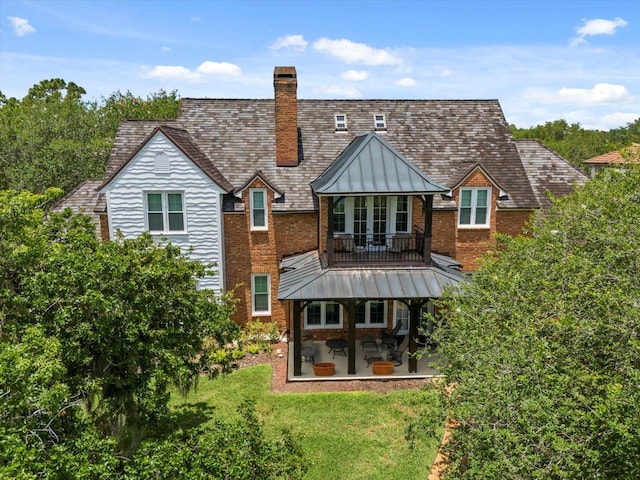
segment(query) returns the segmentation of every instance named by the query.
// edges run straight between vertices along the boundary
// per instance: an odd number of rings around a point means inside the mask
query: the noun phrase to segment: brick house
[[[439,297],[443,288],[460,282],[464,271],[474,271],[479,258],[494,245],[494,233],[521,234],[532,212],[547,206],[546,191],[562,196],[587,178],[537,141],[514,141],[497,100],[298,100],[295,67],[276,67],[274,73],[275,99],[182,99],[179,116],[175,121],[121,121],[104,180],[85,183],[63,200],[61,206],[75,206],[94,216],[98,233],[106,241],[119,230],[127,237],[147,231],[190,250],[192,257],[218,264],[218,274],[200,285],[220,290],[233,290],[239,301],[235,319],[241,325],[252,319],[277,322],[282,330],[291,331],[294,375],[300,375],[301,331],[312,330],[317,339],[343,334],[348,340],[349,374],[356,374],[355,353],[356,338],[365,333],[376,335],[400,322],[401,333],[410,334],[409,351],[416,351],[421,311],[432,309],[432,300]],[[409,360],[409,371],[416,370],[416,362]]]

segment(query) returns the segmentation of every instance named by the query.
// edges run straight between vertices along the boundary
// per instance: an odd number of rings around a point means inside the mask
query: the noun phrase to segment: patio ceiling
[[[316,250],[284,259],[281,263],[282,273],[279,281],[278,300],[334,300],[358,298],[363,299],[398,299],[421,298],[440,298],[445,288],[454,286],[464,280],[463,274],[457,270],[435,260],[433,265],[421,267],[369,268],[322,268],[320,257]],[[455,265],[454,261],[450,259],[450,265]]]

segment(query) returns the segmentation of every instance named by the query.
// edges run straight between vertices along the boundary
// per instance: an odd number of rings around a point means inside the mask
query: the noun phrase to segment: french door
[[[362,196],[364,197],[354,197],[353,220],[354,238],[356,246],[377,245],[385,245],[387,232],[387,196]]]

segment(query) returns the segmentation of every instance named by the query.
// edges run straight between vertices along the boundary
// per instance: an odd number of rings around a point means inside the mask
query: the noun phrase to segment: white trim
[[[490,228],[492,198],[492,187],[460,187],[458,201],[458,219],[457,224],[458,228]],[[478,206],[477,196],[479,191],[487,191],[486,205],[479,207],[482,208],[486,208],[485,223],[476,223],[476,217]],[[471,192],[470,206],[464,208],[470,208],[470,224],[462,223],[461,224],[462,194],[467,191]]]
[[[397,322],[400,318],[399,311],[403,312],[402,313],[402,326],[398,332],[399,335],[405,335],[409,333],[410,319],[410,312],[408,306],[403,302],[394,299],[393,308],[393,325],[395,326]]]
[[[354,199],[360,197],[367,197],[367,222],[373,222],[373,198],[378,196],[387,198],[386,207],[387,208],[386,217],[387,221],[386,226],[386,234],[388,238],[395,233],[411,233],[412,221],[413,195],[371,195],[344,196],[345,218],[345,231],[333,231],[337,234],[354,234]],[[396,229],[397,198],[400,196],[406,196],[408,208],[407,229],[402,231]]]
[[[387,310],[388,306],[386,300],[379,300],[375,299],[373,300],[369,300],[364,303],[365,311],[365,323],[356,323],[356,328],[387,328]],[[371,323],[371,303],[380,301],[383,305],[383,318],[382,322],[378,323]],[[357,315],[356,318],[357,321]]]
[[[338,131],[347,131],[348,129],[347,118],[346,114],[338,113],[334,115],[335,130]]]
[[[251,304],[252,316],[271,316],[271,275],[268,273],[251,273]],[[255,279],[258,277],[267,277],[267,310],[255,310],[255,295],[257,294],[264,295],[264,292],[256,292],[255,285]]]
[[[252,231],[264,231],[268,230],[268,215],[267,194],[267,190],[263,188],[259,188],[257,189],[249,189],[250,216],[250,223]],[[264,216],[264,225],[260,225],[256,226],[255,223],[254,212],[256,209],[254,206],[254,193],[262,193]]]
[[[377,131],[386,131],[387,129],[386,117],[385,114],[378,113],[373,115],[374,125],[374,130]],[[381,117],[380,121],[377,117]]]
[[[187,217],[185,195],[185,191],[175,190],[144,190],[143,192],[144,218],[145,230],[153,234],[173,235],[180,234],[186,234],[188,230],[187,227]],[[169,227],[169,213],[182,213],[183,230],[171,230]],[[159,212],[149,212],[148,195],[155,194],[161,195],[162,210]],[[169,212],[168,195],[178,193],[181,197],[181,212]],[[151,230],[149,223],[149,213],[162,213],[163,229],[161,230]]]
[[[304,327],[308,329],[341,329],[343,325],[343,309],[341,305],[337,302],[331,301],[316,301],[308,303],[304,310]],[[326,325],[326,307],[328,303],[335,304],[339,307],[339,323]],[[313,304],[320,304],[321,310],[321,324],[308,324],[308,307]]]

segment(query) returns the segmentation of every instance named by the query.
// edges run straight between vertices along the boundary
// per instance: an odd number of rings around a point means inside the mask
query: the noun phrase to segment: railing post
[[[334,266],[335,258],[335,241],[332,235],[328,237],[327,238],[327,258],[329,268]]]

